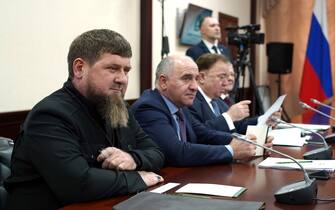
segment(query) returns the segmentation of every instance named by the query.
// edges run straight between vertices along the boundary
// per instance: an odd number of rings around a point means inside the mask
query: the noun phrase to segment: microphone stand
[[[300,101],[299,103],[302,107],[303,108],[311,110],[321,115],[334,121],[335,121],[335,118],[318,110],[313,108],[314,107],[312,107],[305,103]]]
[[[327,160],[332,159],[332,147],[328,145],[326,141],[322,135],[312,130],[308,129],[298,126],[288,123],[275,117],[272,117],[271,119],[278,123],[282,123],[287,125],[291,127],[298,128],[298,129],[310,132],[320,137],[322,141],[324,146],[320,148],[315,149],[304,153],[303,157],[305,158],[303,159],[320,160]]]
[[[335,121],[335,117],[334,119],[333,117],[318,110],[313,108],[305,103],[301,102],[300,101],[300,105],[304,108],[306,108],[316,112],[323,116]],[[326,142],[331,143],[335,143],[335,133],[331,134],[330,134],[325,137]],[[315,99],[311,99],[312,102],[317,104],[324,105],[326,107],[333,109],[335,109],[335,108],[328,105],[324,104],[320,102]]]
[[[330,106],[327,104],[321,102],[313,98],[310,99],[312,103],[313,102],[315,104],[326,107],[330,109],[335,110],[335,108],[331,106]]]
[[[317,195],[317,186],[315,178],[310,179],[306,171],[300,163],[292,157],[288,155],[278,151],[265,146],[259,144],[249,139],[245,136],[237,133],[230,134],[235,138],[257,146],[275,153],[285,157],[293,161],[300,167],[304,174],[304,181],[294,183],[284,186],[277,191],[274,195],[277,202],[281,203],[292,204],[311,204]]]

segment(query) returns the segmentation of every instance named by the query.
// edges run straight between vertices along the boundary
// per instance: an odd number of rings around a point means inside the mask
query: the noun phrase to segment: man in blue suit
[[[200,31],[202,38],[202,40],[196,45],[190,48],[186,51],[186,55],[190,57],[195,61],[203,54],[207,53],[211,53],[222,54],[224,55],[231,60],[231,55],[229,49],[227,48],[223,45],[218,43],[218,40],[222,39],[221,38],[221,31],[220,26],[218,20],[212,17],[208,16],[203,18],[200,22]]]
[[[222,93],[226,93],[227,87],[233,86],[232,82],[235,75],[233,70],[231,70],[231,64],[227,58],[222,55],[216,54],[211,54],[207,53],[199,57],[196,62],[199,68],[198,91],[195,99],[193,103],[189,108],[192,115],[196,120],[204,124],[208,127],[217,130],[231,132],[245,133],[248,125],[256,125],[258,121],[258,118],[263,118],[263,116],[258,117],[246,118],[250,115],[249,108],[250,100],[244,100],[232,105],[229,107],[220,97]],[[275,112],[274,115],[280,118],[280,112]]]
[[[197,90],[198,67],[191,58],[184,56],[170,56],[163,59],[158,66],[156,72],[156,89],[152,90],[146,90],[137,101],[133,104],[132,109],[133,113],[143,129],[160,147],[166,156],[166,165],[183,166],[202,165],[220,163],[229,163],[235,160],[247,160],[255,154],[255,147],[251,145],[232,138],[228,133],[212,130],[207,128],[202,124],[194,120],[186,107],[191,106],[195,97]],[[249,138],[255,139],[255,135]]]
[[[253,125],[257,124],[257,117],[244,119],[249,116],[249,108],[250,100],[245,100],[235,104],[230,107],[219,98],[224,90],[224,86],[228,77],[235,76],[229,74],[228,70],[230,63],[223,55],[206,53],[198,58],[197,63],[199,70],[198,91],[195,99],[193,103],[189,108],[194,118],[212,129],[229,132],[233,131],[241,133],[245,133],[248,125]]]

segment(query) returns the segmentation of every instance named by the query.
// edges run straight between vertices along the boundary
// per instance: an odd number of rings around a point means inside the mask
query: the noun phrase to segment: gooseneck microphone
[[[233,137],[246,142],[278,154],[287,158],[288,158],[294,162],[300,167],[304,174],[304,180],[284,186],[277,191],[274,195],[277,202],[289,204],[309,204],[313,202],[317,195],[317,186],[315,178],[310,179],[306,171],[300,163],[292,157],[286,154],[282,153],[278,151],[265,146],[259,144],[249,139],[245,136],[237,133],[234,133],[230,135],[234,136]]]
[[[303,108],[311,110],[325,117],[335,121],[335,118],[318,110],[312,107],[305,103],[300,101],[299,103],[301,106]]]
[[[304,153],[303,157],[306,159],[319,160],[319,159],[323,160],[328,159],[332,159],[332,147],[328,145],[323,136],[320,134],[310,129],[308,129],[298,126],[288,123],[276,117],[272,116],[271,119],[272,120],[278,123],[282,123],[287,125],[291,127],[298,128],[298,129],[310,132],[318,136],[322,141],[324,146],[320,148],[315,149]]]
[[[335,108],[327,104],[321,102],[316,99],[312,98],[309,100],[315,104],[326,107],[330,109],[335,110]]]

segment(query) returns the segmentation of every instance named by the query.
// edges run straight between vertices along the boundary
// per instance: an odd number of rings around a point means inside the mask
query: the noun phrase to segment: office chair
[[[3,183],[6,178],[10,176],[10,166],[11,156],[13,148],[13,140],[7,138],[1,137],[0,138],[0,209],[4,210],[8,209],[8,201],[7,203],[8,198],[8,194],[6,190],[3,186]]]

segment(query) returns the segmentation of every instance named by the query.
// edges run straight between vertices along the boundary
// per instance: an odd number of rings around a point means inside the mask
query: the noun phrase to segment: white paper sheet
[[[282,158],[268,157],[257,166],[260,168],[266,168],[287,169],[296,169],[301,170],[301,168],[295,163],[291,160],[287,158]],[[335,160],[313,160],[295,159],[306,169],[304,170],[312,171],[325,170],[329,172],[334,172],[335,168]]]
[[[159,187],[155,189],[150,191],[151,192],[155,193],[159,193],[160,194],[165,192],[181,184],[179,183],[174,183],[170,182],[172,183],[168,183]]]
[[[286,94],[279,97],[278,98],[268,110],[260,117],[258,121],[259,121],[257,125],[265,125],[267,120],[272,114],[280,109],[283,102],[286,96],[286,95]]]
[[[301,130],[297,128],[289,128],[285,129],[277,129],[270,131],[268,135],[274,137],[273,144],[273,145],[286,146],[295,146],[299,147],[303,146],[306,142],[306,137],[301,137]]]
[[[322,130],[326,130],[330,128],[330,125],[326,125],[312,124],[304,124],[296,123],[292,123],[292,125],[293,125],[304,128],[304,129],[315,130],[313,131]],[[290,126],[286,124],[279,123],[277,126],[277,128],[290,128]]]
[[[191,183],[182,187],[175,192],[178,193],[189,193],[202,194],[219,196],[234,197],[238,197],[240,194],[246,190],[247,189],[243,187],[233,186],[214,184],[198,183]]]

